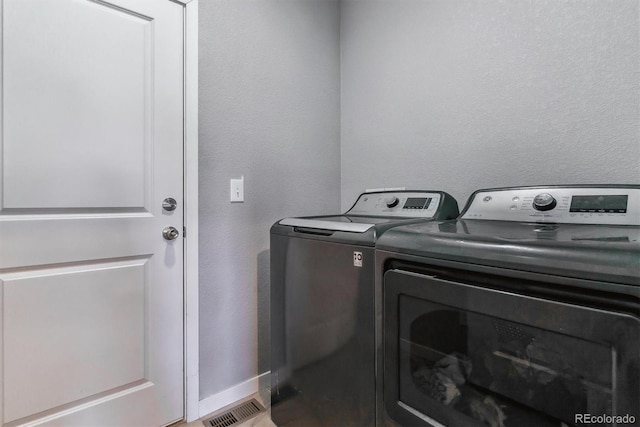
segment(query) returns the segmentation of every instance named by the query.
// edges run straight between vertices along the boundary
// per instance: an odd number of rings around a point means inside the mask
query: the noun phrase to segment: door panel
[[[34,269],[5,276],[3,283],[4,302],[5,350],[5,367],[20,367],[26,355],[29,359],[29,369],[7,369],[4,379],[5,388],[9,391],[5,400],[5,421],[11,421],[83,398],[145,379],[144,354],[144,320],[146,266],[148,259],[141,259],[45,269]]]
[[[143,207],[149,184],[145,173],[150,167],[151,122],[153,118],[152,91],[152,19],[100,3],[63,1],[49,2],[39,1],[37,14],[25,6],[5,1],[4,36],[4,111],[5,129],[3,145],[4,164],[3,183],[3,208],[48,208]],[[50,25],[63,19],[66,25]],[[56,150],[43,150],[43,143]],[[104,84],[117,80],[118,84]]]
[[[164,226],[183,227],[183,6],[168,0],[2,0],[2,129],[0,143],[0,337],[0,368],[3,386],[0,390],[1,425],[164,425],[183,418],[183,237],[168,242],[161,237]],[[178,200],[178,209],[172,212],[162,211],[162,200],[168,196]]]

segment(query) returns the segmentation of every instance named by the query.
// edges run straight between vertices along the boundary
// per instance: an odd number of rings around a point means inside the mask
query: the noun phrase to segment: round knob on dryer
[[[543,211],[547,211],[553,209],[557,203],[555,199],[551,194],[547,193],[541,193],[536,196],[533,201],[533,206],[536,210]]]
[[[394,197],[385,198],[385,201],[386,205],[388,208],[392,208],[398,205],[399,204],[399,200],[397,197],[393,196]]]

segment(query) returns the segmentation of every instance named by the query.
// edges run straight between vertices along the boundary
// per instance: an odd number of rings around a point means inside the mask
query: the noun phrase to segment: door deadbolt
[[[162,208],[166,211],[170,212],[175,210],[177,206],[177,201],[173,198],[169,197],[164,199],[162,204]]]
[[[168,226],[163,229],[163,230],[162,234],[164,239],[170,241],[177,239],[179,235],[179,231],[174,227],[172,226]]]

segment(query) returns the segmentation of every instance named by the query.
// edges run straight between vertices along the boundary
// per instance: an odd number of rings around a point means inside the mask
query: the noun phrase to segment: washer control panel
[[[468,219],[502,220],[509,221],[620,225],[640,225],[640,187],[591,186],[568,187],[530,187],[478,190],[469,202],[461,218]]]
[[[346,214],[369,216],[381,216],[430,218],[434,216],[440,205],[442,197],[440,193],[410,191],[399,191],[395,192],[374,192],[362,194],[351,209]]]

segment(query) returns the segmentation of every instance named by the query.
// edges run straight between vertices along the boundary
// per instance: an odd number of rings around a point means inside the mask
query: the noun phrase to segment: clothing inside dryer
[[[400,400],[426,413],[434,401],[477,420],[480,424],[495,427],[554,426],[575,425],[575,414],[611,414],[612,410],[615,353],[611,347],[562,334],[477,313],[464,311],[402,294],[399,299],[399,380]]]

